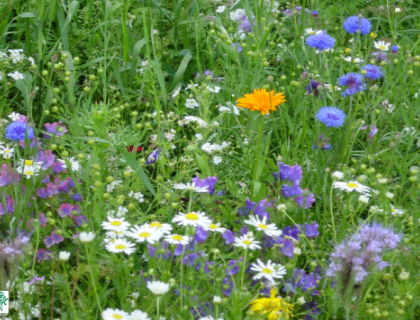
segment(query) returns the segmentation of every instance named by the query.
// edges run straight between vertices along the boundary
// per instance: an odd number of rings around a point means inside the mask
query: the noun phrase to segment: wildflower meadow
[[[420,2],[415,0],[275,0],[3,0],[0,9],[0,319],[27,320],[281,320],[420,319],[420,180]]]

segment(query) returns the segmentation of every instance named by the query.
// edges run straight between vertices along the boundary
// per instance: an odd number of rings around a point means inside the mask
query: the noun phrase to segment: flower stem
[[[337,243],[337,236],[335,227],[333,211],[333,196],[332,198],[333,192],[333,184],[331,184],[330,195],[330,207],[331,223],[333,231],[335,243]]]
[[[98,291],[96,288],[96,282],[93,275],[92,266],[90,262],[90,254],[87,246],[86,244],[87,257],[89,269],[89,274],[90,272],[93,287],[97,302],[98,306],[99,309],[102,314],[102,310],[100,302],[98,295]]]
[[[246,267],[246,261],[248,250],[247,248],[245,251],[245,252],[243,264],[243,268],[241,278],[241,289],[243,285],[244,276]]]
[[[157,306],[157,315],[156,319],[159,320],[160,318],[159,308],[160,296],[157,296],[156,304]]]

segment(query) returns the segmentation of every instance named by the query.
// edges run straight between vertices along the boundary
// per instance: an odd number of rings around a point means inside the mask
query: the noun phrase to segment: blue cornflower
[[[363,67],[363,70],[366,71],[365,77],[366,77],[372,80],[376,80],[382,78],[383,76],[383,71],[381,67],[376,67],[378,66],[368,64]]]
[[[318,112],[316,116],[317,119],[319,120],[328,127],[341,127],[344,123],[344,121],[346,117],[346,115],[342,110],[335,107],[322,107]]]
[[[359,29],[362,35],[365,35],[369,33],[371,29],[371,24],[369,20],[365,18],[360,18],[357,16],[351,16],[345,20],[343,25],[345,30],[349,33],[352,34],[356,33]]]
[[[29,140],[33,139],[34,137],[34,129],[26,124],[26,123],[21,122],[17,121],[9,124],[6,128],[6,132],[5,137],[14,141],[21,141],[25,139],[25,137]]]
[[[159,153],[161,152],[161,148],[158,148],[154,150],[146,159],[146,164],[151,164],[157,161]]]
[[[395,54],[398,53],[399,47],[395,45],[391,47],[391,52]]]
[[[305,41],[308,46],[315,48],[321,51],[332,48],[335,44],[335,39],[327,34],[323,33],[322,34],[312,35],[308,36]]]
[[[343,75],[339,80],[339,85],[342,86],[347,86],[347,89],[343,91],[341,95],[343,96],[352,95],[358,92],[365,90],[365,86],[363,83],[362,79],[362,75],[357,73],[348,73],[350,74]]]
[[[314,17],[318,17],[319,13],[317,10],[315,10],[312,12],[312,16]]]

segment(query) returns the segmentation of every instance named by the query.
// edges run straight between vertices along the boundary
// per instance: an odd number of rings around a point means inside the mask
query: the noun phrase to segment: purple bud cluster
[[[364,225],[350,240],[346,240],[342,243],[336,246],[334,251],[331,255],[331,261],[326,273],[328,277],[335,278],[343,285],[349,284],[352,281],[359,283],[365,279],[369,271],[375,267],[382,271],[388,264],[382,260],[381,256],[387,249],[395,249],[402,238],[390,229],[385,228],[376,222],[371,225]]]

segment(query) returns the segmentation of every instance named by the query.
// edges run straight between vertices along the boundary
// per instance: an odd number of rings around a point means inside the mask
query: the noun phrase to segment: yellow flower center
[[[111,231],[115,234],[121,234],[124,232],[120,231]]]
[[[267,268],[263,268],[262,271],[263,273],[268,274],[272,274],[273,272],[271,269]]]
[[[146,238],[152,235],[148,232],[143,232],[139,234],[139,238],[140,237]]]
[[[359,187],[358,184],[354,183],[347,183],[346,185],[351,188],[358,188]]]
[[[387,48],[385,46],[381,45],[378,47],[382,50],[385,50]]]
[[[173,239],[177,241],[180,241],[184,238],[180,235],[175,235],[171,237],[173,238]]]
[[[25,165],[28,166],[32,166],[33,162],[32,160],[25,160]]]
[[[114,247],[119,250],[123,250],[127,248],[126,246],[122,244],[119,244]]]
[[[217,225],[212,223],[209,228],[213,230],[217,229]]]
[[[393,208],[392,207],[391,212],[395,212],[395,209]]]
[[[5,150],[2,152],[6,153],[10,153],[12,151],[10,150]]]
[[[264,224],[258,224],[258,227],[262,229],[266,229],[268,227]]]
[[[250,240],[243,240],[242,243],[248,246],[252,243],[251,242]]]
[[[156,227],[158,229],[162,227],[162,224],[158,222],[154,222],[150,224],[150,227]]]
[[[122,224],[121,221],[114,221],[110,223],[112,226],[120,226]]]
[[[189,214],[185,214],[187,215],[185,216],[187,220],[198,220],[199,218],[199,216],[197,214],[193,213],[187,213]]]
[[[119,314],[114,314],[111,316],[115,319],[123,319],[123,317]]]
[[[24,171],[24,174],[27,175],[32,175],[35,173],[32,171]]]

